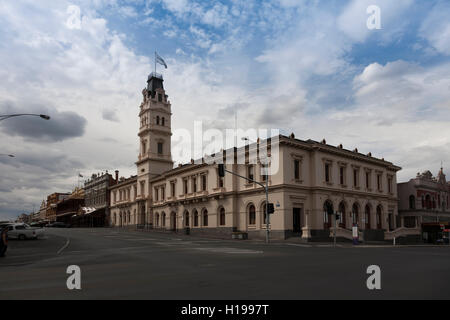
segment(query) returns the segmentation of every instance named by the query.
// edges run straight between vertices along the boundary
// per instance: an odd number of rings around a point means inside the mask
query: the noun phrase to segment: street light
[[[13,158],[16,156],[9,154],[0,154],[0,156],[5,156]]]
[[[50,120],[50,116],[43,114],[14,114],[10,115],[0,115],[0,121],[8,119],[13,117],[26,116],[34,116],[39,117],[45,120]]]

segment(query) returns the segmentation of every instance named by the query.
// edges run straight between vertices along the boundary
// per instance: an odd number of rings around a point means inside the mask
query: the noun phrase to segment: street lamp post
[[[0,156],[5,156],[9,157],[14,158],[15,156],[11,154],[0,154]]]
[[[39,117],[45,120],[50,120],[50,116],[43,114],[27,114],[23,113],[25,114],[18,114],[4,115],[0,115],[0,121],[8,119],[13,117],[26,116],[34,116]]]

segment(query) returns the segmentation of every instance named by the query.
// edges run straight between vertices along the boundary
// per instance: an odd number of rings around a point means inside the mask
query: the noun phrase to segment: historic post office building
[[[216,164],[190,163],[174,168],[171,153],[171,105],[164,90],[162,76],[152,72],[143,93],[143,101],[139,108],[140,127],[139,132],[140,152],[137,158],[137,176],[125,179],[110,188],[111,196],[111,224],[116,227],[141,226],[170,231],[183,231],[189,228],[191,234],[207,233],[229,238],[233,232],[246,233],[249,238],[263,237],[265,233],[265,193],[263,187],[227,173],[224,178],[219,178]],[[360,153],[356,150],[348,150],[341,146],[329,146],[326,141],[300,140],[292,136],[279,136],[276,143],[279,151],[279,171],[267,176],[261,173],[261,163],[235,164],[226,163],[226,169],[260,182],[269,181],[269,202],[274,203],[275,211],[270,217],[271,237],[282,238],[300,236],[306,239],[328,239],[333,225],[333,213],[339,212],[343,215],[338,224],[339,235],[343,237],[351,238],[351,227],[356,224],[367,239],[383,239],[386,232],[394,230],[399,223],[396,184],[396,173],[401,169],[390,162]],[[248,155],[253,148],[258,148],[259,143],[252,143],[243,150]]]

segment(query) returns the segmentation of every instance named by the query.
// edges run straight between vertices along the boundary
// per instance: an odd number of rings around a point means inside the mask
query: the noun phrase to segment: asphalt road
[[[347,246],[334,248],[329,245],[307,245],[282,242],[267,244],[255,241],[228,241],[197,238],[170,233],[127,231],[108,229],[46,229],[46,240],[11,241],[7,257],[0,259],[0,299],[218,299],[291,299],[450,299],[450,247],[355,247]],[[78,265],[81,269],[81,290],[68,290],[66,286],[67,275],[66,270],[69,265]],[[378,265],[381,269],[381,290],[367,290],[366,281],[369,276],[366,272],[369,265]]]

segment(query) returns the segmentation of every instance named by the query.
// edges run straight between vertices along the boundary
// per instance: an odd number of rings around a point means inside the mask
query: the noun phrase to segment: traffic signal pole
[[[227,172],[231,174],[239,177],[248,181],[252,183],[255,183],[259,185],[264,188],[266,196],[266,243],[270,243],[270,232],[269,228],[270,220],[269,222],[270,216],[269,211],[268,190],[268,174],[266,174],[266,185],[257,181],[248,178],[244,176],[242,176],[232,171],[225,169],[224,164],[219,164],[219,176],[224,177],[224,173]]]

